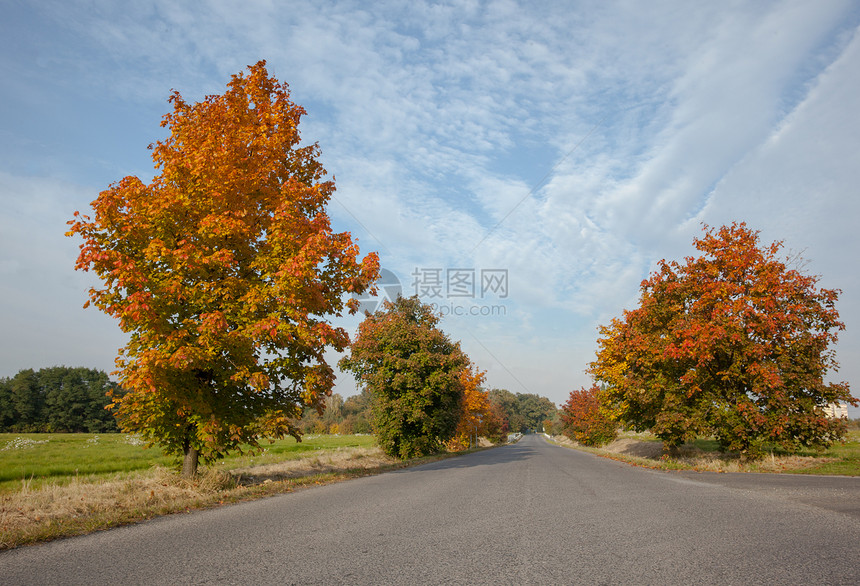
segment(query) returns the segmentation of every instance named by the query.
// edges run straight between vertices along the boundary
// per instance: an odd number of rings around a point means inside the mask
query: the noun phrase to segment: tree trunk
[[[186,442],[184,449],[184,456],[182,470],[182,478],[192,478],[197,475],[198,461],[198,449],[191,447],[189,442]]]

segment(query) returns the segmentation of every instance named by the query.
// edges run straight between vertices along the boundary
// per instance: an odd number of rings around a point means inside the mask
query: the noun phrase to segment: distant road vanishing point
[[[0,581],[4,584],[512,584],[860,584],[860,478],[751,474],[678,473],[643,469],[551,444],[532,434],[518,443],[421,466],[211,510],[170,516],[123,528],[0,553]]]

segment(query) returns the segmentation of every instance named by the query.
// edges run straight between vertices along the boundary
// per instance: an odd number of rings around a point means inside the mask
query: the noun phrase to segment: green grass
[[[854,429],[848,432],[845,443],[839,443],[835,444],[823,452],[808,451],[798,452],[798,455],[821,456],[834,459],[834,461],[824,463],[809,468],[791,471],[792,473],[805,474],[860,476],[860,430]]]
[[[825,450],[801,449],[790,452],[778,447],[768,450],[760,462],[754,461],[750,463],[750,471],[758,471],[761,462],[765,461],[770,457],[826,458],[827,462],[795,467],[787,466],[779,472],[795,474],[830,475],[860,476],[860,429],[851,429],[847,434],[844,442],[837,443]],[[719,454],[719,446],[716,440],[701,438],[692,443],[695,447],[705,452]]]
[[[848,432],[844,442],[835,444],[825,450],[803,449],[790,452],[775,446],[766,448],[763,458],[755,460],[742,460],[737,453],[720,453],[718,442],[712,438],[699,438],[681,447],[677,455],[646,454],[636,450],[631,450],[623,444],[613,447],[591,448],[575,445],[577,449],[651,468],[678,470],[707,470],[725,472],[768,472],[823,475],[860,476],[860,429],[853,427]],[[649,433],[620,432],[619,440],[633,440],[642,444],[659,441],[656,437]]]
[[[170,466],[172,461],[156,449],[149,449],[130,443],[132,437],[122,434],[0,434],[0,492],[17,489],[23,479],[31,480],[34,488],[49,480],[59,482],[81,476],[104,476],[150,468],[154,465]],[[15,441],[21,437],[25,442]]]
[[[341,448],[362,447],[372,447],[376,445],[376,437],[369,435],[304,435],[299,444],[291,436],[270,444],[265,440],[261,442],[262,453],[248,454],[232,454],[214,464],[224,470],[230,470],[255,465],[269,464],[286,460],[303,458],[316,452]]]
[[[234,455],[209,467],[203,466],[195,479],[185,479],[163,466],[172,462],[157,450],[130,444],[126,435],[112,434],[0,434],[0,472],[8,479],[0,483],[0,550],[114,527],[166,514],[212,507],[285,493],[304,487],[321,485],[413,466],[470,452],[444,453],[408,460],[399,460],[385,456],[377,446],[374,436],[305,436],[300,444],[290,438],[263,445],[263,453]]]
[[[826,458],[830,461],[806,467],[792,468],[787,468],[781,472],[797,474],[838,475],[860,476],[860,429],[851,429],[847,434],[844,443],[837,443],[825,450],[801,449],[790,452],[778,447],[767,449],[763,461],[770,456],[783,457],[793,456],[812,458]],[[716,440],[699,438],[692,445],[705,452],[719,453],[719,446]],[[752,461],[751,466],[755,469],[756,464]]]
[[[163,455],[158,447],[148,448],[134,444],[133,437],[123,434],[0,434],[0,493],[18,489],[22,480],[28,480],[33,489],[47,482],[62,483],[85,476],[94,480],[158,466],[173,467],[177,465],[174,459]],[[258,454],[232,455],[218,462],[213,466],[226,470],[302,457],[319,450],[329,450],[344,447],[370,447],[376,444],[373,436],[308,436],[299,444],[292,437],[270,443],[263,442],[264,451]]]

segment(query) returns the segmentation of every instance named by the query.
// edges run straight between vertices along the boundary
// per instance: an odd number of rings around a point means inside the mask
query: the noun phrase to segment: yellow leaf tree
[[[95,271],[104,286],[90,289],[90,302],[114,318],[131,337],[117,359],[122,385],[128,392],[113,403],[121,426],[183,458],[183,475],[195,475],[199,456],[209,461],[264,437],[299,436],[291,421],[307,407],[322,408],[335,376],[323,357],[326,348],[344,349],[349,343],[347,332],[330,324],[329,316],[356,311],[356,303],[343,301],[348,293],[364,291],[378,276],[378,260],[375,252],[358,261],[359,251],[350,234],[333,232],[325,208],[335,188],[319,161],[317,144],[301,146],[298,125],[306,110],[291,101],[288,86],[270,77],[262,60],[231,79],[225,92],[190,105],[175,90],[169,100],[174,109],[161,121],[171,135],[150,146],[158,174],[148,186],[136,177],[127,177],[100,193],[93,203],[93,218],[76,212],[68,234],[84,238],[76,269]]]
[[[486,373],[476,369],[474,365],[470,364],[459,373],[459,378],[463,391],[461,403],[462,407],[461,415],[454,435],[447,445],[448,449],[456,451],[464,449],[470,445],[470,438],[488,435],[488,430],[492,429],[495,419],[491,409],[488,392],[482,389]]]

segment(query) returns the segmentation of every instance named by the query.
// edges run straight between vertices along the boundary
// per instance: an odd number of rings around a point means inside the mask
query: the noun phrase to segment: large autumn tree
[[[684,263],[660,261],[658,270],[641,284],[640,306],[600,329],[599,350],[589,372],[608,386],[603,395],[614,418],[639,430],[650,429],[671,449],[699,435],[714,435],[724,449],[755,457],[766,442],[792,449],[798,446],[827,446],[844,435],[845,422],[826,417],[823,408],[834,401],[856,402],[845,383],[824,383],[825,374],[838,366],[830,344],[836,342],[838,331],[844,329],[835,306],[839,291],[817,288],[817,277],[804,275],[779,258],[781,242],[761,246],[758,233],[740,222],[717,229],[708,228],[693,244],[703,255],[686,258]]]
[[[269,76],[263,60],[231,78],[225,94],[209,96],[199,103],[188,103],[175,90],[169,100],[174,109],[161,121],[171,134],[150,147],[158,174],[148,185],[136,177],[126,177],[97,196],[93,218],[76,213],[68,234],[84,238],[76,268],[95,271],[104,286],[89,290],[92,304],[117,319],[130,338],[117,360],[122,385],[128,392],[114,404],[121,426],[184,458],[183,475],[196,472],[198,456],[212,460],[246,443],[256,447],[258,438],[298,435],[291,419],[299,416],[306,405],[321,409],[335,377],[323,354],[328,346],[340,351],[348,345],[348,333],[331,325],[328,317],[357,309],[355,302],[344,303],[346,293],[363,291],[376,277],[379,261],[374,253],[358,261],[359,250],[348,232],[334,233],[325,208],[335,188],[318,159],[317,144],[302,145],[298,126],[305,109],[291,101],[288,86]]]
[[[350,349],[350,354],[340,361],[341,368],[352,373],[363,387],[370,392],[376,433],[379,445],[387,454],[402,458],[416,457],[438,451],[455,433],[462,409],[463,385],[460,376],[470,362],[457,343],[453,342],[437,327],[439,319],[430,305],[422,304],[416,295],[409,298],[400,297],[393,303],[386,301],[383,308],[366,316]]]

